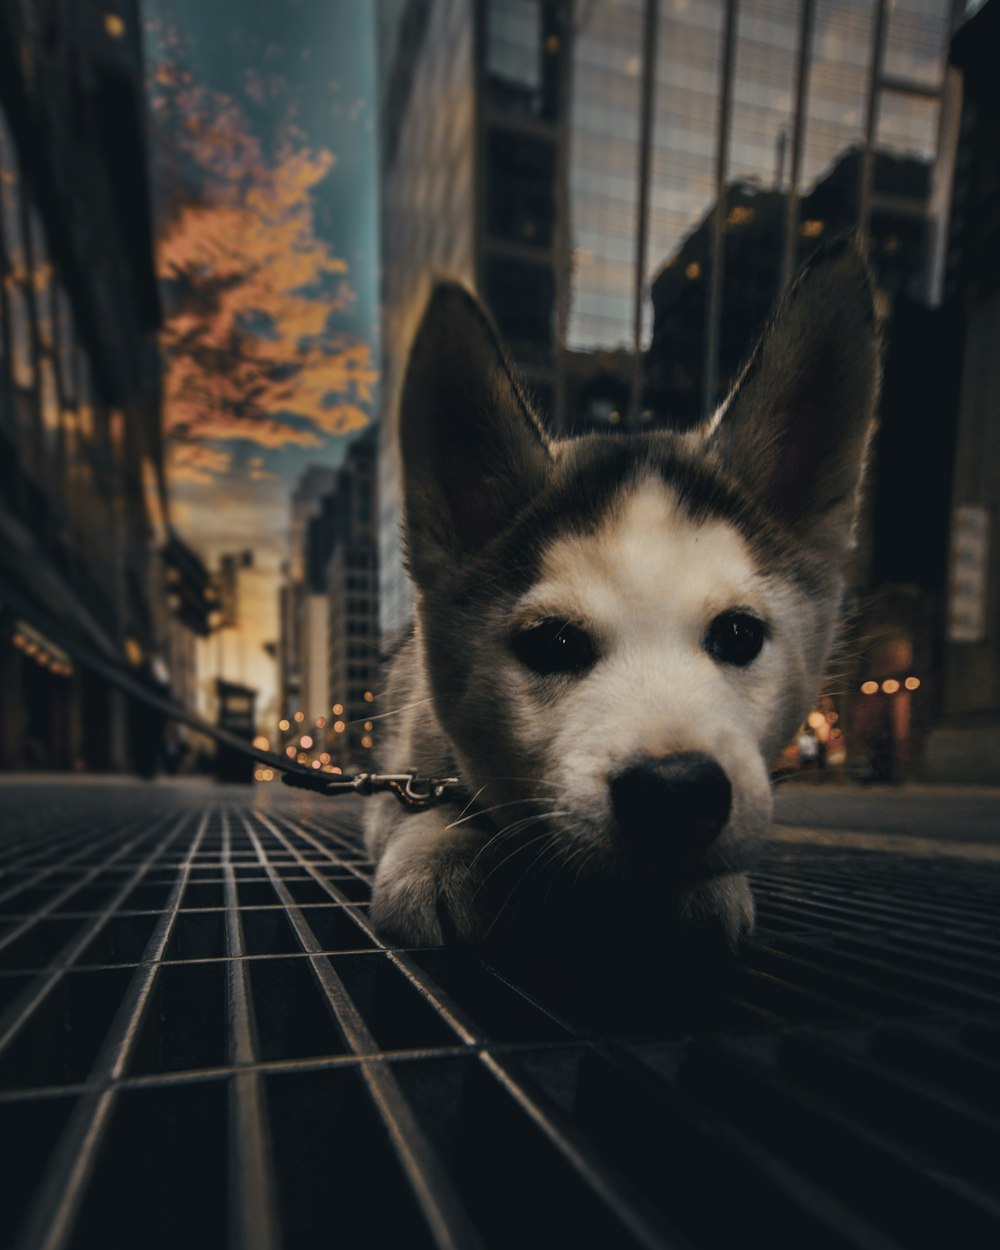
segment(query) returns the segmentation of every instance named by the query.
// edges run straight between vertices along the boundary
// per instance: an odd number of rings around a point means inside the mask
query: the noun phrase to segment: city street
[[[242,0],[0,0],[0,1144],[0,1250],[355,1250],[975,1250],[1000,1247],[1000,451],[999,0],[399,0],[249,4]]]
[[[995,1245],[1000,1231],[994,1160],[1000,1135],[1000,878],[990,834],[999,796],[985,791],[840,791],[831,786],[788,789],[778,803],[783,822],[754,876],[759,928],[733,961],[687,949],[620,949],[600,962],[563,957],[555,978],[469,950],[401,949],[383,944],[366,919],[371,870],[355,833],[361,799],[331,800],[278,787],[9,777],[0,786],[0,1135],[12,1143],[0,1239],[20,1250],[98,1245],[284,1247],[320,1244],[333,1225],[344,1244],[453,1246],[719,1247],[753,1222],[773,1247]]]

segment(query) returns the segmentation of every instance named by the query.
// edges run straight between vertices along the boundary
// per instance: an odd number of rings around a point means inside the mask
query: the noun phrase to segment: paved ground
[[[991,795],[789,793],[780,802],[784,824],[755,874],[759,931],[731,960],[707,959],[687,948],[621,947],[610,962],[568,954],[548,969],[542,949],[514,965],[497,953],[387,947],[367,922],[370,869],[354,832],[358,806],[280,789],[44,780],[0,785],[0,1140],[6,1145],[0,1243],[18,1250],[177,1250],[289,1250],[309,1246],[382,1247],[713,1250],[739,1242],[782,1249],[960,1246],[965,1250],[1000,1245],[1000,867],[941,852],[975,846],[987,855]],[[904,800],[906,834],[889,820],[890,799]],[[934,848],[934,858],[907,853],[907,843]],[[822,828],[849,816],[861,829]],[[881,839],[876,849],[858,849],[855,838]]]
[[[1000,862],[1000,788],[933,786],[868,787],[805,783],[795,780],[779,788],[776,799],[776,836],[779,840],[928,856],[948,856]]]
[[[1000,788],[909,785],[900,787],[808,784],[793,781],[778,788],[776,804],[778,821],[783,824],[875,832],[899,833],[912,836],[969,841],[1000,841]]]

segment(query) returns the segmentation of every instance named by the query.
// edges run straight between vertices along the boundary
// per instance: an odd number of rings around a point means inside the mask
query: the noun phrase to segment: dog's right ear
[[[417,584],[427,590],[502,532],[542,486],[551,464],[548,440],[512,373],[490,321],[478,302],[458,284],[444,283],[434,288],[412,347],[401,397],[400,424],[408,566]]]

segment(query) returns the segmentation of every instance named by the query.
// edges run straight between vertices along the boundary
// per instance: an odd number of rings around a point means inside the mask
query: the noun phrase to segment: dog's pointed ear
[[[549,443],[510,368],[489,319],[474,297],[455,283],[442,283],[434,288],[412,347],[401,397],[400,428],[403,465],[406,540],[409,569],[418,585],[427,589],[502,532],[542,486],[551,466]]]
[[[725,467],[775,515],[816,548],[832,556],[843,556],[852,546],[865,461],[877,404],[880,369],[880,347],[870,272],[852,237],[838,240],[816,254],[783,297],[770,324],[707,440]]]

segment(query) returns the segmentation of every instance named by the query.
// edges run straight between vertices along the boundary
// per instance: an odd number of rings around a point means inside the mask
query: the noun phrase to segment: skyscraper
[[[93,668],[75,662],[50,634],[61,635],[67,646],[123,668],[161,691],[164,634],[172,624],[157,613],[156,584],[165,571],[151,556],[155,532],[143,474],[151,469],[163,505],[163,462],[156,338],[160,309],[152,254],[140,12],[135,0],[108,5],[49,6],[14,4],[0,6],[0,767],[93,768],[146,767],[158,749],[147,717]]]
[[[492,312],[545,417],[559,430],[577,424],[566,400],[582,388],[568,384],[585,351],[626,367],[617,385],[609,370],[592,415],[631,425],[673,415],[654,411],[643,365],[654,333],[649,294],[657,275],[697,235],[704,256],[684,263],[687,347],[684,420],[709,412],[729,381],[722,324],[741,304],[727,297],[727,265],[746,268],[739,235],[757,212],[771,223],[766,254],[757,258],[756,290],[773,299],[807,249],[834,231],[833,218],[814,213],[825,185],[835,182],[844,225],[867,231],[887,215],[905,222],[909,293],[936,299],[942,226],[947,207],[949,125],[944,89],[945,53],[954,7],[950,0],[547,0],[396,0],[383,6],[379,37],[385,381],[381,537],[384,629],[403,621],[410,605],[399,557],[399,468],[395,452],[394,403],[408,338],[431,274],[446,272],[475,286]],[[900,185],[901,161],[916,181]]]

